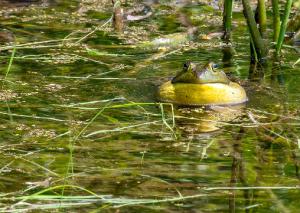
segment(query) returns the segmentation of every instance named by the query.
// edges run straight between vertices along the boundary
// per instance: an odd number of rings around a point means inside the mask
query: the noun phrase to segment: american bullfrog
[[[193,63],[189,62],[183,65],[183,70],[176,75],[171,81],[166,82],[159,87],[158,95],[160,100],[161,101],[174,103],[180,105],[223,105],[230,105],[243,103],[247,101],[246,91],[238,84],[230,81],[226,75],[223,71],[216,71],[212,62],[207,63],[206,65],[201,68],[197,65]]]

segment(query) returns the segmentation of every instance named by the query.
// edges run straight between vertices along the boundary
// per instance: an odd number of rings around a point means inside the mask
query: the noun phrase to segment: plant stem
[[[258,0],[258,16],[259,30],[262,37],[266,37],[264,35],[266,31],[266,25],[267,17],[266,13],[265,0]]]
[[[281,25],[278,39],[276,43],[276,54],[278,55],[281,49],[283,41],[285,36],[286,28],[288,22],[289,16],[290,13],[293,0],[287,0],[285,5],[285,9],[284,14]]]
[[[11,69],[11,68],[14,58],[16,50],[16,47],[14,46],[11,56],[9,62],[5,75],[4,80],[6,80]]]
[[[253,40],[251,36],[250,38],[250,44],[251,58],[251,63],[253,63],[254,61],[254,63],[258,61],[257,53],[256,53]]]
[[[224,35],[224,39],[229,41],[231,32],[232,16],[232,12],[233,0],[225,0],[224,3],[223,20]]]
[[[244,9],[244,14],[247,21],[248,26],[251,36],[251,37],[253,40],[254,45],[257,56],[260,61],[264,58],[265,58],[267,52],[266,52],[264,43],[259,31],[256,25],[253,12],[250,5],[249,0],[242,0],[243,5]]]
[[[279,6],[278,1],[280,0],[272,0],[273,19],[273,41],[276,42],[277,42],[279,36],[280,26],[280,21]]]

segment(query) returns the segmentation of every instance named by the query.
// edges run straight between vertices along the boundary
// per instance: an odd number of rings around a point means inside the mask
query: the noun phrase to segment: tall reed
[[[267,21],[266,9],[265,4],[265,0],[258,0],[257,10],[258,14],[258,18],[259,30],[262,37],[265,37]]]
[[[251,37],[251,38],[253,41],[255,51],[257,55],[259,61],[263,61],[267,54],[267,52],[265,48],[264,42],[260,33],[257,27],[257,26],[252,9],[250,5],[249,0],[242,0],[244,10],[244,14],[247,22]]]
[[[284,14],[283,16],[282,23],[281,23],[279,35],[278,39],[276,43],[276,55],[278,55],[281,49],[284,39],[287,25],[290,13],[293,0],[287,0],[285,6]]]
[[[280,21],[279,4],[279,0],[272,0],[272,4],[273,18],[273,41],[276,42],[277,42],[279,36],[280,26]]]
[[[223,38],[227,41],[230,39],[231,35],[232,16],[232,14],[233,0],[225,0],[224,3],[223,18],[223,22],[224,34]]]

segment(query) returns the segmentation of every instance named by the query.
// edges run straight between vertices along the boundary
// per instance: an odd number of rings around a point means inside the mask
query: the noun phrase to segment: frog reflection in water
[[[226,75],[223,71],[216,71],[215,68],[217,67],[215,63],[210,62],[206,64],[202,67],[200,67],[194,63],[190,62],[186,62],[188,63],[185,63],[182,71],[178,73],[176,77],[173,78],[171,82],[174,83],[184,83],[201,84],[214,83],[218,83],[229,84],[230,82]]]

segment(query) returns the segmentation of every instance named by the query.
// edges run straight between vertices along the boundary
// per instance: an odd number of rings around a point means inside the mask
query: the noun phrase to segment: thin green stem
[[[224,39],[229,41],[231,32],[232,18],[232,13],[233,1],[231,0],[225,0],[224,3],[223,20],[224,35]]]
[[[273,41],[276,42],[277,42],[279,36],[280,26],[280,20],[279,5],[278,1],[280,0],[272,0],[272,4],[273,18]]]
[[[256,63],[258,61],[257,52],[256,54],[254,43],[252,37],[250,37],[250,44],[251,52],[251,56]]]
[[[267,17],[266,13],[265,0],[258,0],[258,18],[259,30],[262,37],[265,37]]]
[[[96,114],[81,130],[74,138],[70,138],[69,147],[70,154],[69,156],[69,160],[65,176],[65,179],[64,184],[66,184],[66,180],[69,173],[71,171],[72,175],[74,173],[73,162],[74,152],[74,148],[75,144],[79,138],[83,133],[95,120],[98,116],[102,114],[102,113],[111,102],[108,102],[104,107],[100,108],[100,109]],[[64,188],[62,188],[62,196],[64,193]]]
[[[14,46],[11,56],[9,62],[6,72],[4,79],[5,80],[6,80],[11,69],[11,68],[14,58],[16,51],[16,47]]]
[[[290,13],[293,0],[287,0],[285,5],[285,9],[284,14],[281,25],[279,35],[276,46],[276,54],[278,55],[281,49],[284,39],[287,25]]]

